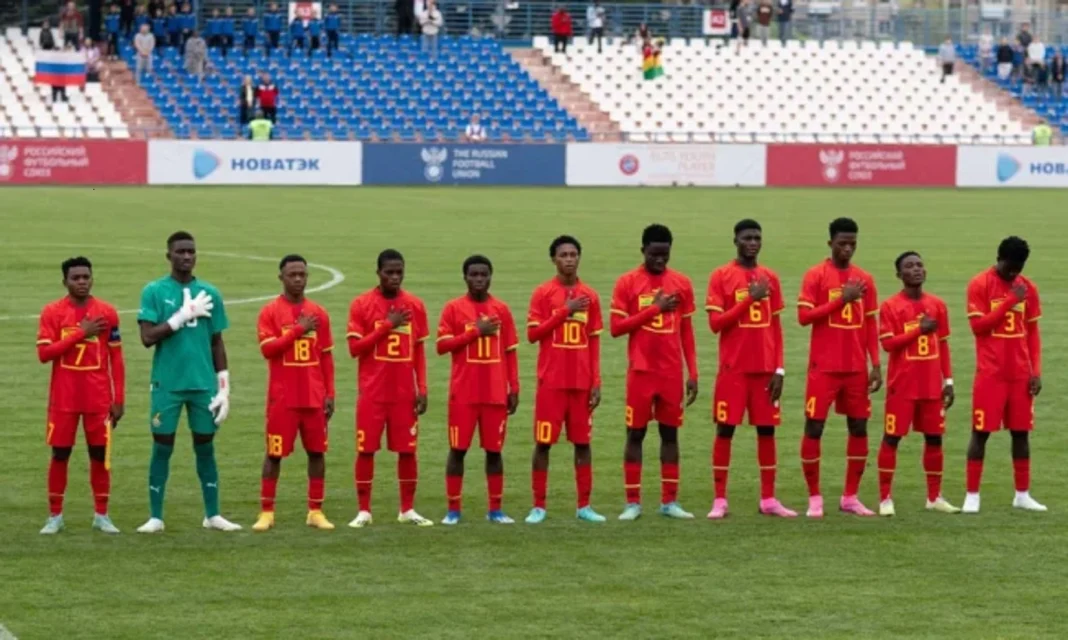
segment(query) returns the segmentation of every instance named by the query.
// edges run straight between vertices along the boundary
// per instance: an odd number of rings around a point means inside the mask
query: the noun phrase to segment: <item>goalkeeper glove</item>
[[[228,416],[230,405],[229,399],[230,391],[229,374],[227,370],[217,372],[217,381],[218,389],[216,394],[212,399],[208,407],[214,416],[214,422],[218,427]]]
[[[209,318],[214,306],[212,298],[206,291],[200,291],[196,297],[192,297],[187,287],[183,291],[183,306],[167,320],[167,324],[171,327],[172,331],[178,331],[181,327],[198,318]]]

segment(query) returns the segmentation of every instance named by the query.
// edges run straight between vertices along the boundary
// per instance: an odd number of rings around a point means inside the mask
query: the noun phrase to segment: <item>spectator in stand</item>
[[[185,68],[188,74],[196,75],[198,82],[201,82],[206,71],[208,50],[206,41],[200,36],[198,31],[194,29],[191,34],[186,43],[184,56],[185,64]]]
[[[1063,97],[1063,91],[1065,79],[1065,73],[1066,69],[1065,60],[1061,52],[1059,50],[1054,56],[1049,65],[1050,86],[1053,99],[1060,101]]]
[[[438,37],[444,23],[443,17],[434,0],[427,0],[425,9],[419,15],[419,23],[421,27],[422,35],[422,51],[429,54],[431,59],[436,59],[438,51]]]
[[[251,120],[252,116],[255,112],[257,91],[253,84],[251,76],[245,75],[239,91],[239,119],[241,125],[245,125]]]
[[[339,13],[338,5],[334,4],[330,6],[329,11],[325,17],[324,23],[327,39],[327,45],[326,49],[328,57],[332,57],[334,51],[339,48],[339,43],[341,23],[341,17]]]
[[[165,17],[167,14],[167,6],[164,0],[150,0],[147,6],[147,12],[150,18],[154,20],[160,17]]]
[[[956,48],[951,39],[948,35],[941,46],[940,44],[938,55],[942,68],[942,74],[940,82],[944,83],[947,76],[952,75],[956,58]]]
[[[102,66],[100,49],[93,42],[90,38],[86,38],[83,44],[86,66],[86,81],[92,83],[99,83]]]
[[[135,18],[138,5],[134,0],[119,0],[120,4],[120,31],[128,40],[132,36],[135,28]],[[139,31],[139,26],[136,27]]]
[[[978,46],[978,56],[980,69],[984,74],[993,69],[994,63],[994,39],[991,31],[984,31],[980,36]]]
[[[207,19],[205,27],[204,34],[207,43],[210,48],[221,48],[221,16],[220,9],[216,7],[213,9],[211,17]]]
[[[185,56],[186,46],[188,41],[193,35],[196,30],[196,17],[189,2],[182,4],[182,8],[179,14],[181,29],[181,54]]]
[[[309,38],[308,57],[312,57],[314,52],[320,48],[321,43],[322,23],[318,16],[313,14],[307,25],[307,29]]]
[[[52,85],[52,103],[54,104],[61,100],[64,102],[68,102],[68,98],[65,85]],[[75,50],[71,44],[65,43],[62,50],[66,52],[70,52]]]
[[[996,51],[997,75],[1000,80],[1006,80],[1012,75],[1015,57],[1015,53],[1007,38],[1003,37]]]
[[[573,27],[571,15],[567,10],[566,6],[560,5],[551,17],[551,28],[555,52],[566,53],[567,46],[573,34]]]
[[[63,40],[64,46],[70,45],[77,49],[79,48],[84,37],[84,23],[82,15],[77,9],[74,1],[68,1],[60,15],[60,26],[63,36]]]
[[[243,42],[244,55],[247,57],[255,47],[258,29],[258,19],[254,8],[250,7],[242,21],[242,32],[244,37]]]
[[[271,120],[267,118],[262,110],[256,114],[256,118],[249,122],[249,132],[248,136],[250,140],[257,141],[267,141],[272,140],[274,124]]]
[[[256,91],[256,99],[265,116],[273,123],[277,123],[277,107],[279,92],[268,74],[264,73],[261,77],[261,81]]]
[[[402,35],[409,35],[413,33],[416,22],[416,15],[415,6],[412,0],[395,0],[395,9],[397,24],[397,34],[398,39]]]
[[[169,39],[169,23],[170,19],[168,15],[163,14],[151,19],[151,29],[156,41],[156,46],[161,48],[167,46]]]
[[[151,74],[153,70],[153,56],[156,43],[156,39],[150,31],[148,24],[142,24],[139,33],[134,37],[135,59],[135,78],[137,83],[140,84],[142,76],[145,72]]]
[[[105,17],[104,22],[107,46],[106,53],[109,58],[113,60],[117,58],[119,49],[119,39],[121,27],[121,20],[120,9],[117,4],[112,4],[108,13]]]
[[[594,0],[593,4],[589,5],[586,12],[586,19],[588,34],[588,43],[591,47],[596,38],[598,54],[602,52],[602,44],[606,19],[606,11],[600,3],[600,0]]]
[[[271,3],[268,10],[263,17],[263,25],[268,37],[266,45],[267,51],[267,55],[270,56],[272,51],[280,46],[280,36],[284,22],[283,14],[279,10],[277,3]]]
[[[1053,137],[1053,131],[1046,121],[1041,121],[1034,129],[1032,134],[1033,140],[1033,144],[1036,146],[1048,146],[1051,144]]]
[[[792,35],[792,16],[794,11],[793,0],[778,0],[778,8],[777,15],[779,34],[779,39],[784,46]]]
[[[176,5],[172,4],[168,6],[166,18],[166,25],[168,37],[168,45],[173,48],[181,49],[182,45],[182,41],[183,19],[178,12]]]
[[[135,10],[133,22],[134,26],[134,37],[141,32],[142,25],[148,25],[151,30],[152,21],[147,12],[146,7],[142,5],[138,5]]]
[[[1026,48],[1026,63],[1030,68],[1035,78],[1036,82],[1040,82],[1045,73],[1046,55],[1046,47],[1039,39],[1035,38],[1031,42]]]
[[[288,54],[291,58],[294,48],[299,48],[302,52],[306,47],[306,27],[301,17],[298,14],[292,21],[289,26],[289,39]]]
[[[43,51],[47,51],[56,50],[56,44],[52,29],[48,20],[43,20],[38,42],[38,48]]]
[[[756,28],[757,36],[763,45],[767,46],[768,41],[770,34],[770,27],[774,13],[774,10],[770,0],[761,0],[756,10]]]
[[[1014,58],[1014,74],[1018,77],[1022,75],[1023,69],[1026,65],[1026,60],[1027,50],[1033,41],[1033,37],[1028,23],[1022,23],[1016,38],[1017,54]]]
[[[750,13],[750,0],[732,0],[730,7],[730,14],[733,22],[732,33],[736,40],[736,54],[740,54],[742,46],[747,46],[750,35],[751,18]]]
[[[235,22],[232,8],[228,6],[224,9],[224,14],[220,22],[220,33],[222,42],[221,47],[222,56],[226,58],[230,49],[234,46]]]
[[[471,119],[464,132],[464,141],[469,142],[483,142],[486,138],[486,133],[484,128],[480,122],[480,116],[478,113],[474,113],[471,117]]]

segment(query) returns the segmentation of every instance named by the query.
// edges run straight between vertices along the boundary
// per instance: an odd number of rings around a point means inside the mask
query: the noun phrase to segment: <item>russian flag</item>
[[[38,51],[36,55],[35,74],[35,83],[51,86],[84,86],[86,82],[86,62],[84,53],[76,51]]]

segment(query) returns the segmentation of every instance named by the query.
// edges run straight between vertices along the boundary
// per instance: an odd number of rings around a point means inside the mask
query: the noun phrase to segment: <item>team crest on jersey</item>
[[[640,294],[638,298],[639,307],[640,309],[645,308],[653,304],[656,294],[660,292],[659,287],[648,294]]]
[[[577,311],[569,317],[570,320],[582,323],[588,323],[588,316],[587,312],[583,311]]]
[[[741,302],[745,300],[749,297],[749,291],[746,287],[746,289],[737,289],[735,292],[735,303]]]
[[[833,301],[838,299],[842,297],[842,288],[835,288],[828,291],[828,297],[829,301]]]

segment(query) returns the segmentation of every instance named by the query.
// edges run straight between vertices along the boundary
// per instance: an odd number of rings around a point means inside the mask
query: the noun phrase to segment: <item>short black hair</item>
[[[736,237],[742,232],[748,230],[753,230],[762,231],[761,225],[755,220],[747,218],[739,221],[734,228],[734,233]]]
[[[400,252],[394,249],[385,249],[377,256],[377,269],[381,270],[386,262],[391,261],[397,261],[404,262],[404,257]]]
[[[92,271],[92,265],[89,259],[83,256],[76,256],[78,257],[73,257],[66,260],[61,263],[61,269],[65,280],[70,269],[76,267],[85,267]]]
[[[462,269],[462,273],[465,277],[470,266],[479,265],[486,265],[492,275],[493,271],[493,267],[489,258],[480,254],[476,254],[467,258],[463,263]]]
[[[911,250],[904,252],[897,257],[894,262],[896,272],[900,273],[901,265],[905,259],[911,256],[922,258],[918,252]]]
[[[1030,249],[1028,243],[1023,239],[1017,236],[1009,236],[999,244],[997,258],[1014,264],[1023,265],[1029,259]]]
[[[182,241],[195,241],[193,236],[189,232],[183,231],[177,231],[170,235],[167,240],[167,246],[169,250],[175,242]]]
[[[552,241],[549,248],[549,252],[550,258],[554,258],[559,247],[565,244],[571,244],[575,246],[579,255],[582,253],[582,248],[580,243],[574,236],[564,234],[559,236]]]
[[[859,230],[857,223],[851,218],[842,217],[834,220],[830,223],[829,228],[830,238],[833,239],[837,235],[841,233],[851,233],[856,234]]]
[[[301,255],[297,254],[288,254],[282,258],[279,264],[279,271],[283,270],[286,265],[293,262],[299,262],[307,265],[307,261]]]
[[[653,243],[661,243],[672,244],[673,240],[672,234],[670,230],[667,226],[660,224],[651,224],[644,229],[642,235],[642,249]]]

